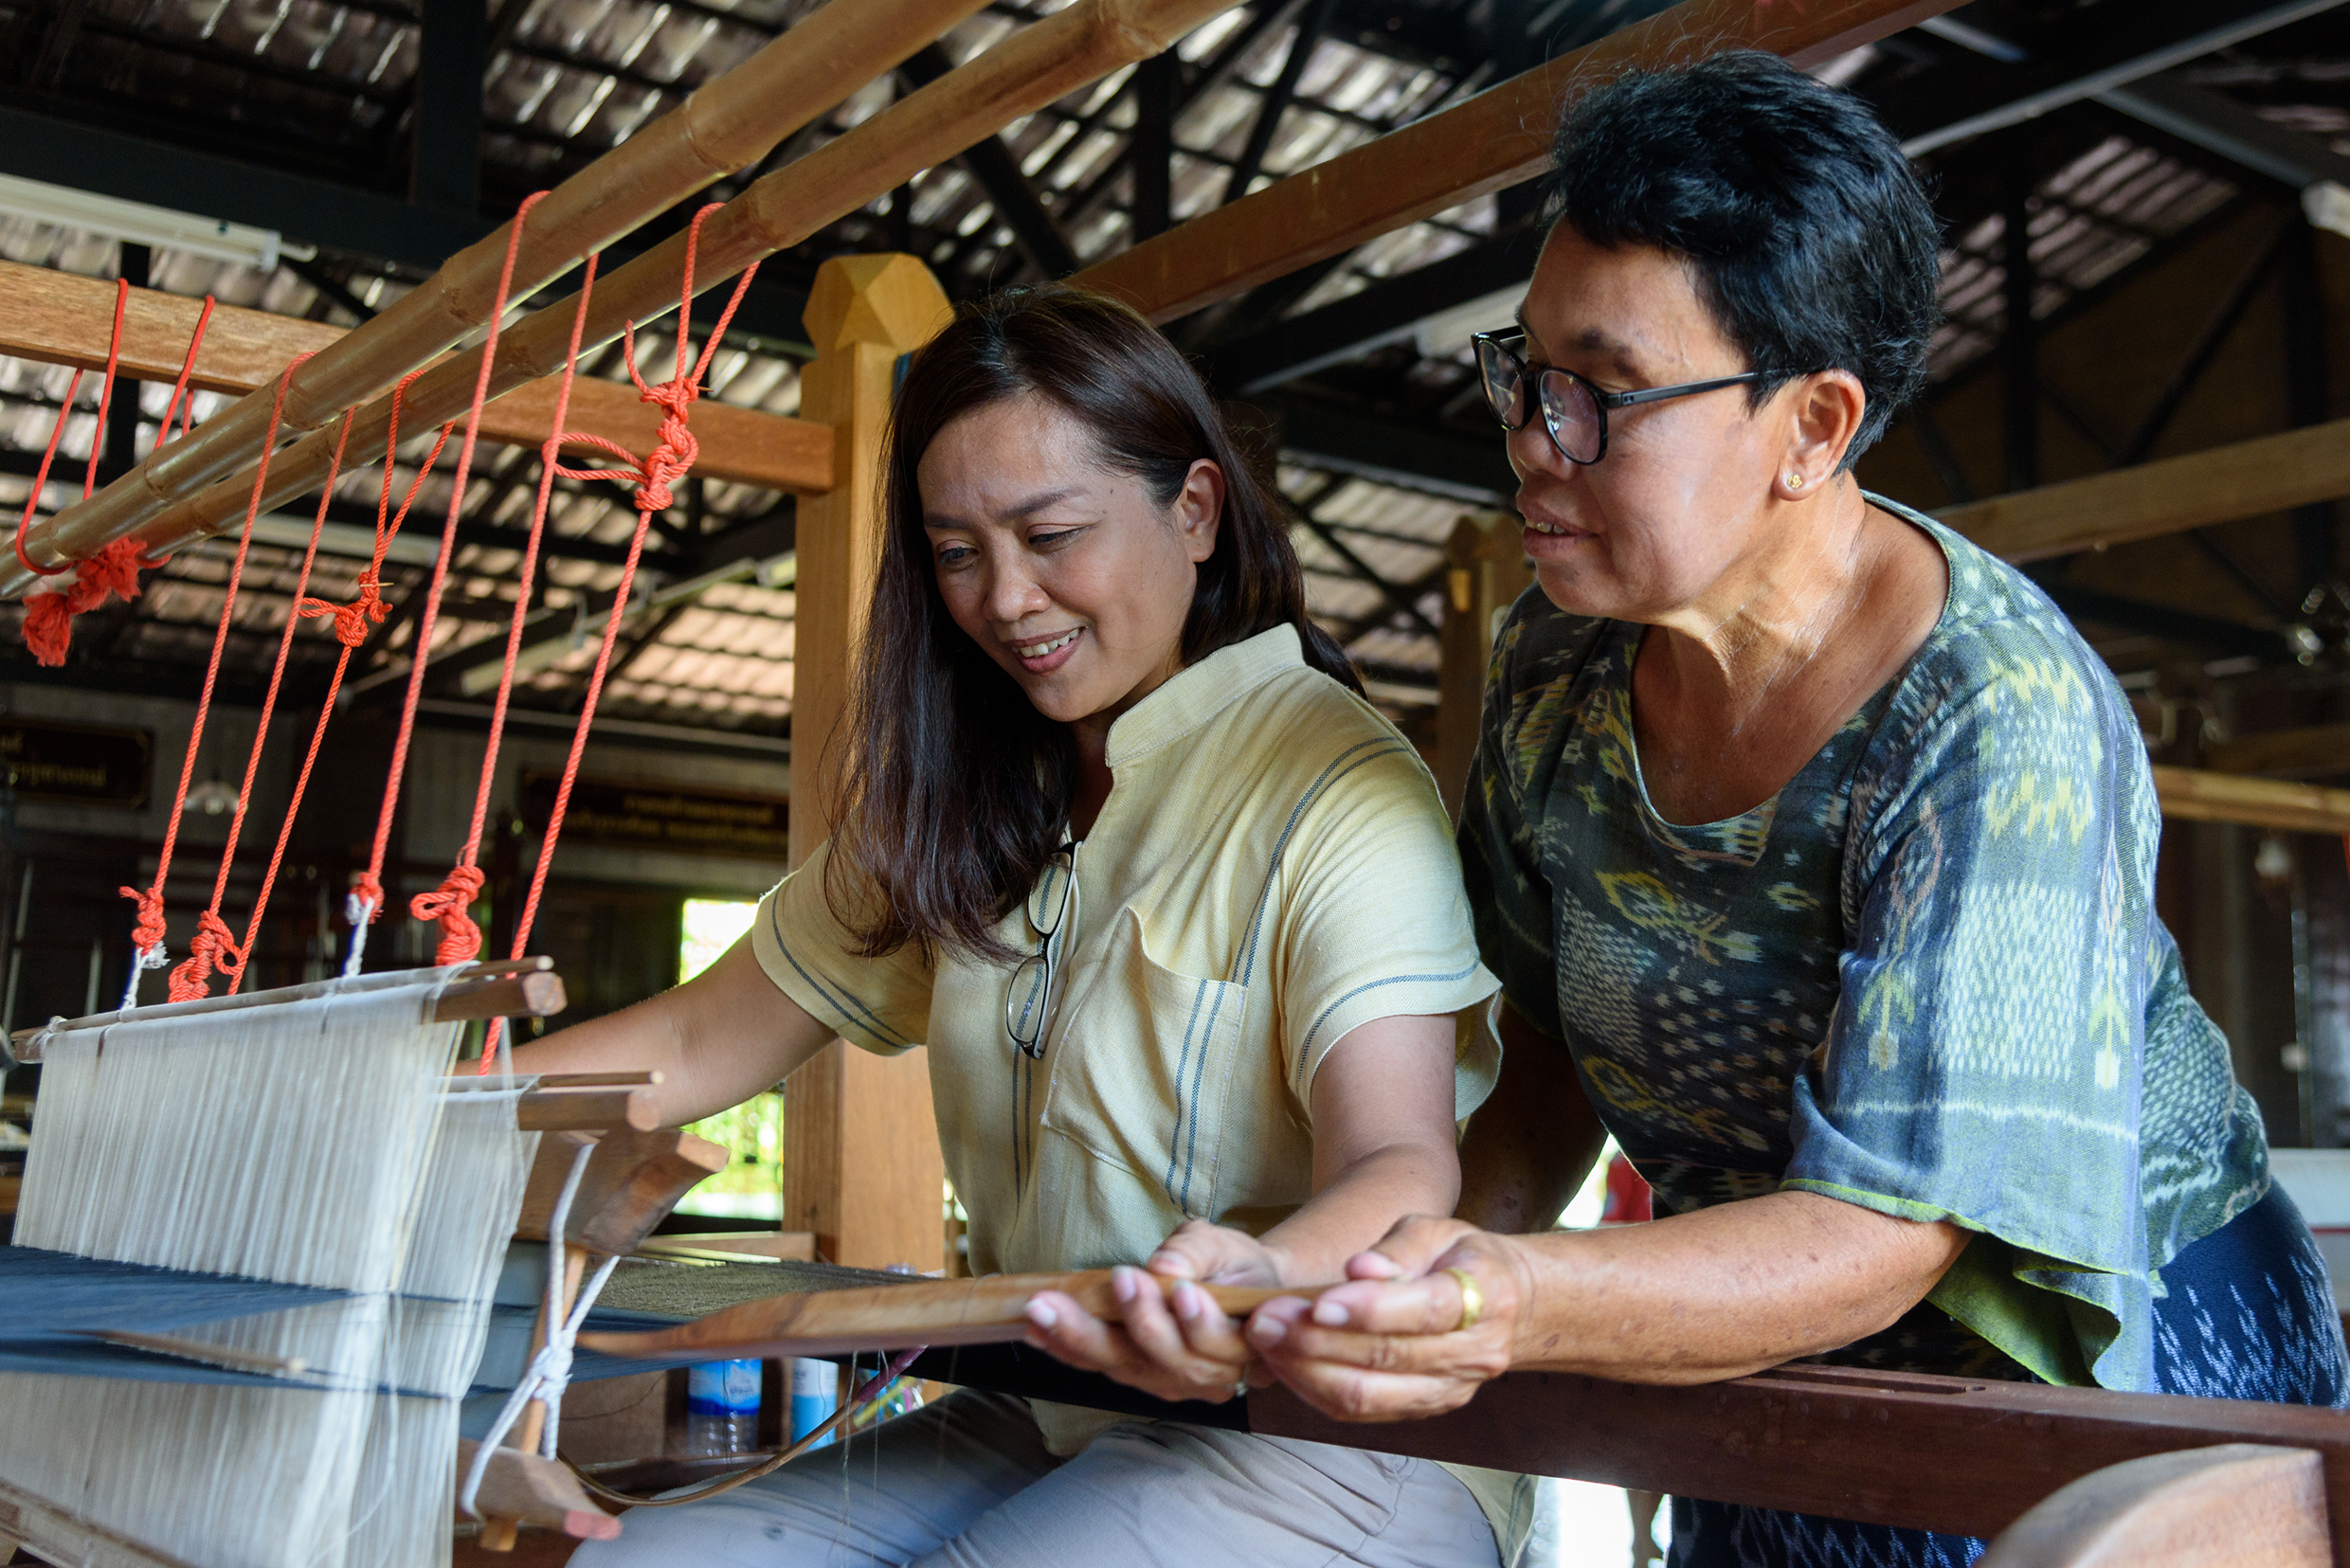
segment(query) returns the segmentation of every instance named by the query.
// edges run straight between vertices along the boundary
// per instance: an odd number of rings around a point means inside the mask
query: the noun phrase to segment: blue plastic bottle
[[[715,1456],[746,1454],[756,1451],[761,1387],[761,1362],[755,1358],[699,1363],[688,1369],[688,1445],[695,1454]]]
[[[828,1420],[838,1409],[840,1369],[833,1361],[814,1359],[798,1359],[790,1362],[790,1439],[796,1443]],[[818,1447],[827,1446],[834,1440],[828,1436]]]

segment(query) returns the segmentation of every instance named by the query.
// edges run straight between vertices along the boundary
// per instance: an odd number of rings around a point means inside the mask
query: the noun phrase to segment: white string
[[[535,1137],[517,1130],[515,1080],[488,1077],[479,1092],[448,1090],[463,1025],[431,1022],[434,1001],[461,965],[297,1000],[191,1015],[160,1008],[98,1027],[43,1031],[43,1114],[28,1153],[16,1240],[79,1255],[328,1287],[352,1293],[340,1301],[174,1330],[203,1343],[305,1359],[316,1373],[307,1386],[204,1385],[35,1374],[0,1374],[0,1474],[63,1509],[184,1560],[280,1568],[430,1568],[447,1562],[459,1405],[479,1364],[498,1265],[516,1218]]]
[[[143,971],[167,967],[169,961],[168,951],[163,944],[159,943],[153,947],[137,949],[126,983],[121,1009],[126,1012],[136,1008],[138,989]]]
[[[354,892],[347,896],[346,914],[352,928],[352,935],[342,972],[344,978],[354,978],[360,973],[369,926],[375,909],[375,902]]]
[[[548,1262],[542,1320],[548,1326],[546,1339],[481,1439],[458,1492],[458,1507],[470,1517],[480,1518],[475,1504],[490,1460],[533,1399],[540,1399],[546,1411],[538,1446],[544,1458],[555,1458],[562,1398],[572,1368],[575,1339],[592,1304],[617,1265],[618,1258],[606,1255],[583,1287],[572,1308],[566,1314],[561,1297],[567,1272],[565,1234],[570,1207],[595,1145],[584,1144],[577,1151],[556,1200],[549,1225]]]

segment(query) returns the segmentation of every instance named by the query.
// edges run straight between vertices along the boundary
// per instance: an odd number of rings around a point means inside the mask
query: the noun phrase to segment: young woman
[[[1437,792],[1408,744],[1362,699],[1342,652],[1310,622],[1278,501],[1239,459],[1195,371],[1145,321],[1112,301],[1048,287],[972,307],[912,360],[893,420],[884,551],[848,730],[838,833],[764,902],[752,934],[691,984],[517,1054],[523,1071],[660,1065],[670,1120],[698,1118],[774,1084],[834,1036],[884,1054],[926,1043],[948,1168],[970,1217],[970,1266],[982,1273],[1134,1264],[1183,1281],[1323,1283],[1403,1215],[1451,1213],[1459,1189],[1454,1126],[1489,1092],[1498,1062],[1465,1020],[1498,983],[1482,968]],[[1206,1541],[1235,1562],[1491,1566],[1515,1551],[1524,1492],[1505,1479],[1369,1453],[966,1393],[708,1503],[632,1516],[621,1541],[582,1550],[581,1568],[624,1563],[1191,1564]],[[1126,1326],[1106,1325],[1055,1292],[1031,1304],[1032,1343],[1166,1397],[1222,1400],[1237,1393],[1251,1352],[1203,1290],[1178,1287],[1169,1304],[1123,1269]]]

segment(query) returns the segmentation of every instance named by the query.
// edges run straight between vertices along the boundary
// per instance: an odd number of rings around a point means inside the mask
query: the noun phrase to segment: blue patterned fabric
[[[1912,1219],[1952,1221],[1979,1235],[1921,1310],[1853,1359],[1972,1373],[1984,1359],[2057,1382],[2152,1389],[2156,1271],[2261,1199],[2269,1183],[2258,1111],[2233,1081],[2226,1041],[2187,992],[2177,949],[2151,907],[2160,816],[2135,717],[2109,673],[2039,589],[2012,568],[1921,515],[1878,500],[1936,540],[1950,567],[1943,614],[1903,673],[1863,706],[1775,798],[1732,820],[1693,826],[1667,823],[1648,798],[1634,740],[1630,674],[1643,627],[1567,615],[1530,589],[1498,638],[1459,837],[1481,949],[1513,1010],[1563,1047],[1600,1117],[1673,1212],[1798,1187]]]
[[[2346,1364],[2341,1322],[2323,1260],[2300,1215],[2280,1188],[2247,1213],[2180,1253],[2161,1271],[2167,1293],[2154,1303],[2157,1392],[2342,1408],[2350,1405],[2350,1362]],[[1983,1541],[1771,1510],[1675,1498],[1669,1568],[1955,1568],[1975,1561],[1987,1545]]]

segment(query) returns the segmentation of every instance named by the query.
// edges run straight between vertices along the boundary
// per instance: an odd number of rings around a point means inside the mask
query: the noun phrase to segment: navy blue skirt
[[[2299,1212],[2280,1187],[2222,1229],[2184,1249],[2161,1273],[2168,1294],[2155,1303],[2156,1368],[2161,1393],[2343,1408],[2350,1403],[2350,1363],[2346,1363],[2342,1327],[2323,1259]],[[1860,1523],[1769,1509],[1674,1498],[1672,1506],[1671,1568],[1959,1568],[1979,1558],[1987,1543],[1977,1539]]]

